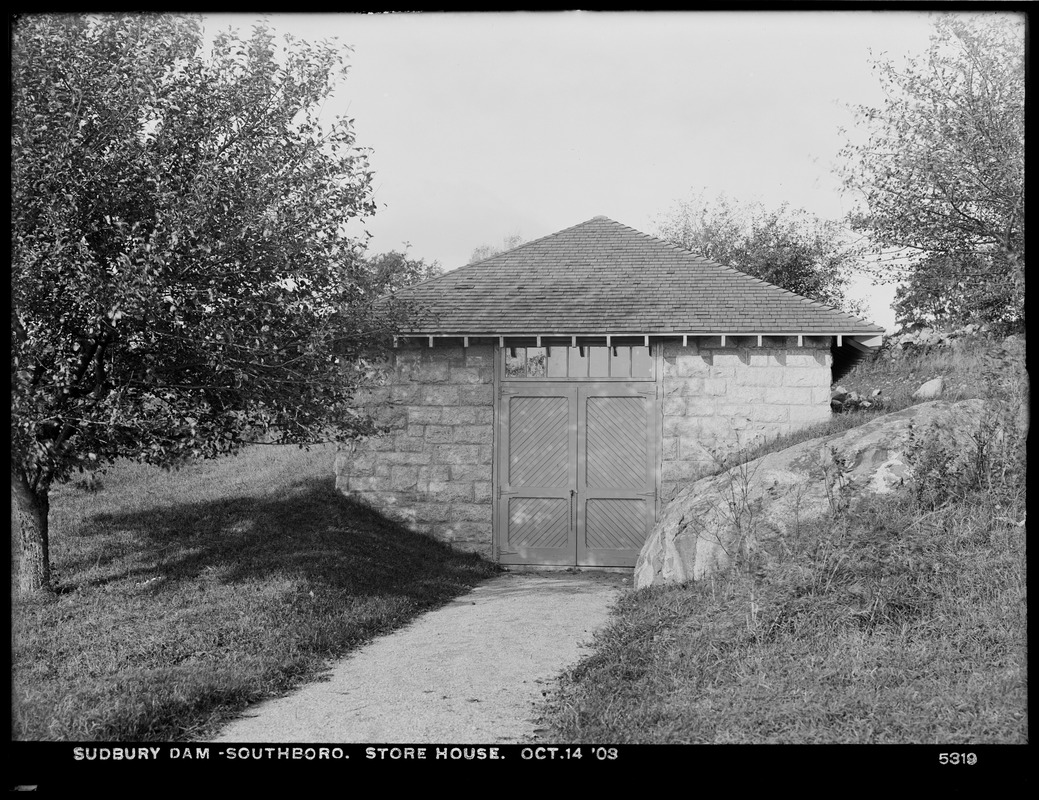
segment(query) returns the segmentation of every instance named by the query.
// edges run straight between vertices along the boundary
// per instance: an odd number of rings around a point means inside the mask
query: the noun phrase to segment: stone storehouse
[[[882,328],[774,286],[601,216],[401,291],[425,313],[398,341],[385,381],[364,399],[388,432],[337,456],[337,488],[422,532],[509,565],[574,566],[632,566],[661,509],[680,487],[731,450],[826,419],[834,369],[880,344]]]

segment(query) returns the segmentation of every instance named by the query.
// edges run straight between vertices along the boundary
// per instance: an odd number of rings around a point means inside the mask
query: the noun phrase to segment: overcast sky
[[[538,238],[602,214],[646,233],[656,233],[655,221],[677,201],[703,191],[777,206],[785,202],[825,218],[840,219],[853,205],[833,171],[848,128],[854,136],[853,104],[878,105],[882,97],[869,52],[895,60],[926,51],[932,20],[927,12],[879,11],[772,12],[373,14],[277,14],[266,17],[275,30],[313,41],[333,37],[352,48],[350,74],[323,113],[352,117],[359,144],[371,148],[378,212],[368,223],[373,253],[410,246],[410,255],[440,262],[446,270],[464,265],[477,245],[500,245],[507,235]],[[871,320],[891,327],[891,288],[874,288],[863,280],[856,291],[871,304]],[[233,26],[249,30],[256,16],[207,15],[207,34]]]

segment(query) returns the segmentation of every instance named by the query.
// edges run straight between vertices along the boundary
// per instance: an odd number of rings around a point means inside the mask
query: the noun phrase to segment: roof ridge
[[[523,248],[567,233],[577,228],[592,222],[605,220],[611,222],[615,222],[604,216],[600,215],[555,232],[524,242],[514,247],[499,252],[485,258],[477,262],[471,262],[464,267],[474,266],[505,255],[513,253]],[[451,272],[456,272],[460,267]]]

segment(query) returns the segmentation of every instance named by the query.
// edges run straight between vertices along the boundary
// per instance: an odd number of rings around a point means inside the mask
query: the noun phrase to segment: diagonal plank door
[[[586,384],[579,387],[578,419],[579,441],[576,522],[578,533],[576,562],[583,566],[633,566],[655,520],[656,504],[655,390],[643,384],[614,384]]]
[[[499,493],[496,524],[499,562],[506,564],[528,564],[570,566],[633,566],[655,519],[656,502],[655,390],[644,383],[568,383],[556,382],[510,387],[502,391],[498,461]]]
[[[500,562],[506,564],[574,565],[576,549],[576,531],[574,520],[577,439],[576,434],[577,391],[573,384],[556,383],[528,385],[502,392],[501,408],[503,437],[500,442],[499,462],[498,545]]]

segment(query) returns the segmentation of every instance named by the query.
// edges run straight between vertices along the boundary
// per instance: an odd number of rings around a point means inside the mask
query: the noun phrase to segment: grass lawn
[[[120,464],[101,478],[101,488],[91,490],[76,482],[57,487],[51,499],[51,554],[58,594],[46,600],[13,600],[13,733],[14,740],[107,741],[199,741],[249,702],[278,694],[321,673],[330,660],[463,593],[497,572],[493,564],[410,532],[348,501],[335,491],[331,476],[334,450],[260,446],[240,455],[169,472],[134,464]]]

